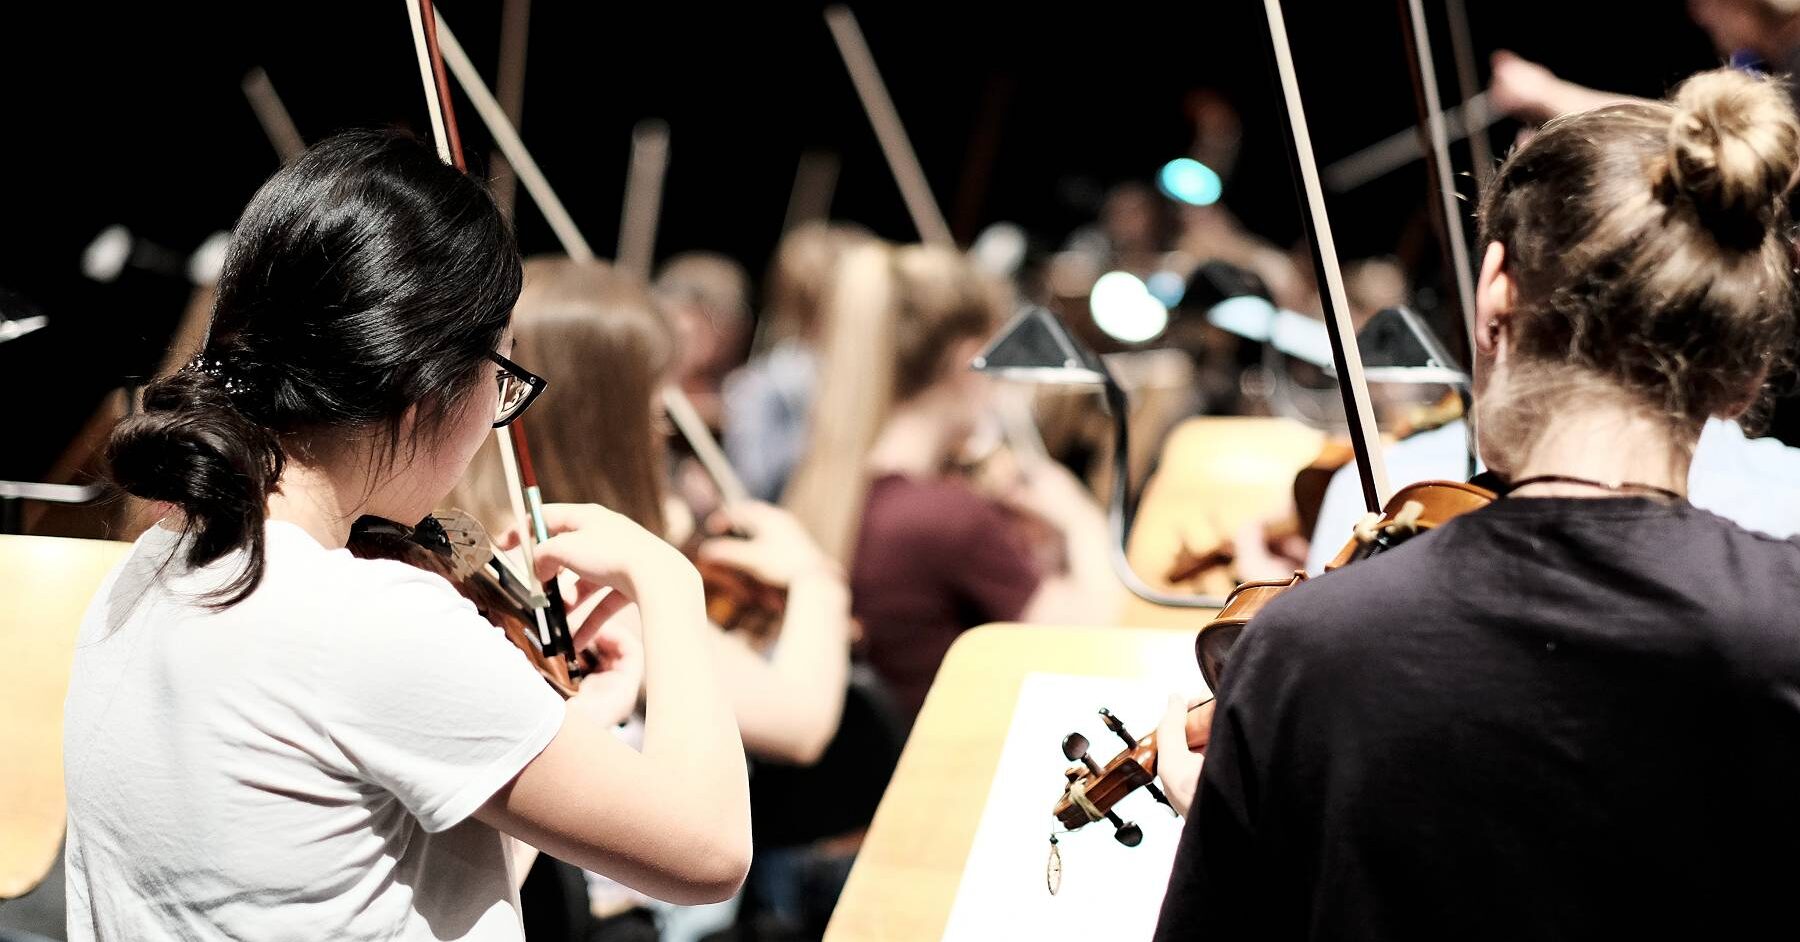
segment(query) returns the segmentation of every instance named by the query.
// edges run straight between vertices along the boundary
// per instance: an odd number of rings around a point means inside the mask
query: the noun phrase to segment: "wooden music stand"
[[[128,543],[48,537],[0,535],[0,597],[8,601],[0,615],[0,688],[0,753],[9,769],[0,779],[0,899],[17,898],[41,883],[54,862],[64,832],[66,811],[62,758],[63,707],[80,620],[102,579],[130,548]]]
[[[1051,627],[1001,624],[979,627],[963,634],[945,657],[870,828],[826,932],[826,942],[939,939],[944,933],[1009,728],[1020,687],[1027,673],[1044,672],[1107,677],[1147,677],[1171,656],[1192,656],[1193,631],[1111,627]]]

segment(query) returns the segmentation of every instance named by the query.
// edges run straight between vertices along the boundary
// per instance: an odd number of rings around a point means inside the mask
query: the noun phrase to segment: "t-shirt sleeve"
[[[1041,584],[1041,574],[1011,521],[996,505],[971,493],[959,506],[936,508],[955,525],[956,536],[939,556],[947,583],[983,622],[1017,621]]]
[[[393,562],[359,560],[359,567],[382,577],[357,585],[356,594],[369,596],[358,620],[369,620],[354,643],[353,656],[340,659],[318,683],[330,717],[327,733],[357,776],[393,794],[431,832],[443,831],[467,818],[538,755],[558,733],[566,711],[562,700],[531,666],[522,653],[442,579]]]

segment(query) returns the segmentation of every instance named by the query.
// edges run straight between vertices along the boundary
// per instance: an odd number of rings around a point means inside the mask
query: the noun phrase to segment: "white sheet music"
[[[1119,738],[1105,727],[1096,710],[1105,706],[1123,721],[1133,736],[1152,733],[1172,691],[1191,696],[1205,689],[1190,654],[1158,660],[1142,678],[1104,678],[1036,673],[1024,677],[1005,744],[944,936],[948,940],[1030,939],[1081,936],[1091,933],[1110,942],[1147,939],[1152,935],[1183,822],[1141,789],[1122,800],[1115,809],[1123,819],[1137,823],[1145,832],[1141,845],[1130,849],[1115,841],[1112,826],[1104,821],[1059,836],[1062,867],[1061,890],[1053,897],[1047,890],[1045,873],[1051,832],[1061,830],[1051,811],[1066,782],[1063,772],[1072,764],[1061,753],[1061,739],[1074,730],[1088,737],[1095,760],[1103,764],[1124,747]],[[1191,651],[1191,638],[1181,645]]]

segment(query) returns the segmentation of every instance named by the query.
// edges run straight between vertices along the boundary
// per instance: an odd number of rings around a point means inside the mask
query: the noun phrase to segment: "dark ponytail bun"
[[[249,548],[250,563],[220,591],[217,602],[222,608],[240,600],[260,582],[264,559],[265,502],[280,476],[285,461],[278,437],[237,410],[220,377],[190,367],[151,383],[145,390],[143,412],[121,420],[108,443],[107,456],[114,482],[127,492],[144,499],[174,505],[184,515],[185,559],[189,566],[207,566],[238,547]]]

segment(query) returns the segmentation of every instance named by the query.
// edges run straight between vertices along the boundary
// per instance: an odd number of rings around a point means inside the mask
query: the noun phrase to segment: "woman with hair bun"
[[[1165,901],[1157,938],[1376,939],[1749,938],[1792,933],[1793,851],[1800,839],[1800,544],[1751,533],[1685,501],[1688,464],[1703,423],[1750,409],[1792,345],[1796,296],[1786,225],[1788,193],[1800,154],[1800,129],[1779,84],[1724,69],[1690,78],[1668,103],[1627,103],[1556,119],[1506,160],[1481,204],[1483,259],[1476,300],[1476,420],[1484,461],[1507,485],[1501,499],[1380,555],[1305,583],[1268,606],[1242,635],[1224,678],[1208,752]]]
[[[536,560],[539,579],[572,569],[586,586],[612,589],[576,633],[581,644],[628,601],[641,620],[649,714],[641,754],[611,735],[609,712],[583,691],[564,703],[515,648],[441,577],[394,561],[355,558],[346,548],[354,521],[364,516],[418,522],[448,493],[492,428],[511,422],[530,403],[528,374],[508,358],[521,266],[509,226],[486,189],[407,136],[357,131],[323,141],[274,175],[250,202],[235,231],[204,350],[192,365],[146,389],[144,412],[121,423],[108,446],[115,481],[167,511],[102,585],[82,625],[65,718],[69,938],[521,939],[511,837],[666,899],[691,903],[730,897],[749,867],[748,798],[742,744],[709,662],[700,577],[672,547],[622,516],[592,505],[553,505]]]

